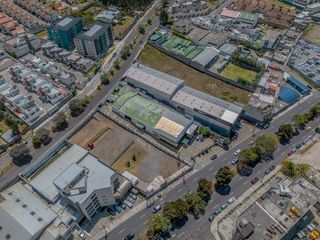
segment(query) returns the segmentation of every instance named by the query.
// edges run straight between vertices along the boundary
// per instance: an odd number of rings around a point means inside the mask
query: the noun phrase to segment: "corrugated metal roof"
[[[220,51],[217,49],[213,47],[206,47],[203,51],[196,56],[192,61],[196,62],[203,66],[204,67],[206,67],[215,57],[219,55]]]

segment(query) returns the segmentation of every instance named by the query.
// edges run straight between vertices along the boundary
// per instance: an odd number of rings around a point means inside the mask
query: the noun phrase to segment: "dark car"
[[[275,165],[271,165],[269,168],[269,171],[273,171],[276,167]]]
[[[217,155],[215,154],[209,159],[214,160],[217,158]]]
[[[302,146],[302,144],[297,144],[296,147],[298,149],[300,149]]]
[[[116,213],[113,209],[109,208],[108,207],[107,211],[110,215],[115,216],[116,214]]]
[[[128,234],[128,235],[123,238],[123,240],[130,240],[134,238],[135,236],[136,235],[132,232]]]
[[[252,182],[250,183],[254,184],[258,182],[260,180],[258,179],[260,178],[256,177],[250,181]]]
[[[216,216],[220,214],[222,210],[220,207],[218,207],[214,209],[213,214],[216,215]]]

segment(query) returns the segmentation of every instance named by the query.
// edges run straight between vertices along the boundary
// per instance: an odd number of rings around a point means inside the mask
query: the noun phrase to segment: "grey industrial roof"
[[[33,239],[37,234],[41,232],[57,217],[56,213],[52,211],[49,207],[30,191],[20,182],[19,182],[2,192],[0,196],[0,239],[21,240],[28,240]],[[10,238],[6,237],[10,235]]]
[[[80,203],[80,204],[87,199],[87,198],[93,191],[104,188],[110,188],[110,190],[113,194],[113,183],[111,182],[111,178],[115,173],[115,171],[99,162],[95,157],[90,154],[87,155],[87,156],[78,163],[77,162],[78,167],[84,169],[88,170],[86,182],[86,191],[78,192],[74,194],[68,195],[68,199],[76,203]]]
[[[195,62],[196,62],[205,67],[206,66],[209,64],[211,60],[215,58],[215,57],[219,55],[219,50],[213,47],[206,47],[203,51],[198,54],[193,60]]]
[[[127,78],[127,81],[135,86],[135,82],[137,82],[146,86],[150,88],[152,88],[158,91],[163,92],[170,95],[174,93],[184,82],[183,80],[159,71],[137,62],[137,63],[133,64],[126,74]]]
[[[55,29],[60,30],[67,30],[77,22],[82,20],[81,19],[80,17],[68,16],[67,16],[60,19],[60,20],[53,25]]]
[[[108,29],[110,26],[110,24],[98,23],[94,23],[96,24],[91,25],[89,29],[90,30],[88,30],[84,32],[79,34],[76,38],[87,40],[93,40],[95,39],[103,33],[106,33]]]
[[[36,190],[48,200],[53,202],[58,198],[59,193],[57,189],[53,183],[56,177],[59,175],[67,168],[73,163],[80,161],[84,156],[88,154],[88,151],[76,145],[73,145],[59,157],[56,159],[45,168],[36,175],[30,182],[34,189]]]
[[[228,55],[232,55],[238,48],[237,46],[229,43],[226,43],[224,44],[219,48],[220,52],[221,52]]]
[[[199,113],[203,113],[207,116],[222,120],[233,125],[242,111],[242,107],[235,104],[230,103],[223,100],[204,93],[189,87],[185,86],[176,93],[176,95],[171,99],[175,102],[192,110],[198,111]]]

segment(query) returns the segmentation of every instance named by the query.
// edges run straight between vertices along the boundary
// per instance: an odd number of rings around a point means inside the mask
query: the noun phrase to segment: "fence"
[[[170,56],[187,65],[201,72],[211,76],[217,79],[232,85],[236,87],[240,88],[246,91],[253,92],[255,91],[255,87],[253,86],[244,85],[240,83],[230,79],[224,77],[220,75],[210,71],[204,67],[199,64],[196,63],[191,60],[187,59],[184,57],[167,50],[161,46],[157,44],[155,44],[149,41],[149,45]]]

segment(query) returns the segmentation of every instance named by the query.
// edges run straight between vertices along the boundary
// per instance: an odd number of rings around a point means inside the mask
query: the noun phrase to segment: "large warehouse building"
[[[173,111],[157,102],[156,102],[141,95],[132,88],[127,85],[119,85],[114,92],[112,96],[112,105],[113,111],[130,121],[139,128],[143,129],[158,139],[173,146],[178,146],[185,136],[187,131],[192,124],[192,120],[186,118],[182,115]]]
[[[161,101],[168,102],[179,89],[183,87],[184,81],[180,79],[175,77],[156,70],[140,63],[136,61],[131,67],[128,71],[126,75],[126,81],[130,84],[137,88],[143,89],[155,98]]]
[[[204,93],[186,86],[181,88],[172,99],[171,104],[180,112],[187,116],[192,116],[195,120],[200,122],[209,127],[216,132],[224,136],[229,136],[232,129],[235,124],[239,119],[241,115],[243,108],[239,106],[225,101]]]

